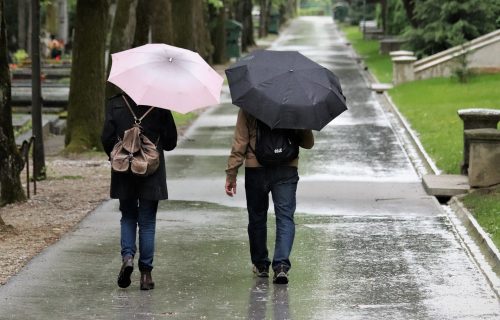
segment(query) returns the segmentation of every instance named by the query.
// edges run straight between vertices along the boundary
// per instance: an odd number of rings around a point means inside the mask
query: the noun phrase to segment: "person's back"
[[[227,195],[232,196],[236,193],[236,178],[239,167],[245,162],[245,190],[249,219],[248,230],[251,260],[254,267],[254,272],[260,277],[268,277],[270,264],[274,272],[273,282],[279,284],[288,284],[288,272],[291,267],[289,258],[292,248],[295,233],[294,214],[296,206],[296,192],[299,179],[298,172],[298,157],[284,164],[272,166],[264,166],[259,163],[255,155],[257,128],[256,119],[244,111],[240,109],[237,120],[231,152],[226,169],[226,178],[225,191]],[[269,260],[267,245],[267,215],[269,204],[269,192],[272,195],[276,218],[277,232],[273,260]],[[298,145],[303,148],[310,149],[314,144],[314,138],[311,130],[295,130],[294,136]]]
[[[118,172],[112,171],[111,176],[110,197],[120,200],[120,210],[122,214],[121,222],[121,247],[122,265],[118,278],[118,286],[125,288],[130,285],[130,277],[133,270],[133,260],[136,253],[136,235],[138,226],[139,240],[139,268],[141,272],[140,290],[154,289],[151,273],[153,266],[155,226],[158,201],[168,199],[165,162],[163,151],[168,151],[174,149],[177,143],[177,132],[174,120],[169,110],[154,107],[140,123],[143,134],[156,143],[160,156],[160,165],[150,176],[136,176],[130,170],[126,172]],[[124,132],[132,127],[135,120],[127,105],[127,102],[138,118],[142,117],[150,107],[146,106],[137,106],[132,99],[124,94],[119,94],[109,99],[106,108],[106,114],[104,126],[102,131],[101,140],[105,151],[109,156],[118,139],[123,139]]]

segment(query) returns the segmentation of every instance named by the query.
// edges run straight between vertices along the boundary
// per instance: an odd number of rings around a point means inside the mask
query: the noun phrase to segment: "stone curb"
[[[463,224],[464,226],[469,232],[476,243],[481,249],[481,250],[487,257],[487,259],[492,265],[493,270],[500,276],[500,253],[491,239],[488,235],[482,228],[474,217],[467,208],[463,204],[458,197],[453,197],[448,203],[448,204],[452,210]]]

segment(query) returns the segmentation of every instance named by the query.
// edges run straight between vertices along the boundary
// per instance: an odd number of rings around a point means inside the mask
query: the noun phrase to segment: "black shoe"
[[[133,257],[129,256],[125,256],[123,260],[122,266],[120,272],[118,276],[117,283],[120,288],[126,288],[131,284],[131,280],[130,278],[133,271]]]
[[[273,283],[278,284],[288,284],[289,281],[288,276],[288,272],[287,267],[283,265],[280,265],[274,270]]]
[[[265,278],[269,277],[269,266],[265,266],[259,265],[260,266],[254,265],[253,267],[253,271],[257,276],[258,277]]]
[[[140,290],[150,290],[154,289],[155,285],[152,278],[151,273],[150,271],[141,271],[140,288]]]

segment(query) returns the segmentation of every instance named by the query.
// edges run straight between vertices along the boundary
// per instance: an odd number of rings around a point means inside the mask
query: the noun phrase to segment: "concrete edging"
[[[470,212],[459,199],[458,197],[452,197],[448,204],[453,211],[466,228],[471,234],[476,243],[481,248],[483,253],[486,254],[489,262],[492,263],[492,267],[497,273],[497,275],[500,274],[500,253],[491,239],[488,235],[482,228],[474,217]]]

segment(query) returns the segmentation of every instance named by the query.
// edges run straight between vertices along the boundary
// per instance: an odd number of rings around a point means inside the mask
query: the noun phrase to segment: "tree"
[[[243,26],[242,35],[242,51],[247,51],[249,46],[254,46],[255,44],[253,25],[252,12],[253,5],[251,0],[241,0],[236,2],[236,12],[235,16],[236,20],[240,22]]]
[[[11,88],[9,68],[7,61],[7,35],[4,16],[4,1],[0,0],[0,186],[1,190],[0,195],[0,205],[26,200],[20,179],[20,172],[22,171],[24,164],[18,150],[15,142],[12,124],[11,97]],[[0,224],[4,223],[0,216]]]
[[[428,0],[421,0],[415,2],[414,14],[418,27],[413,29],[408,32],[409,44],[419,57],[423,56],[430,55],[460,44],[497,29],[497,20],[499,12],[498,4],[499,0],[450,0],[445,2]]]
[[[226,11],[225,4],[222,2],[208,1],[209,15],[209,23],[210,35],[212,42],[214,48],[212,58],[213,63],[217,64],[221,64],[227,62],[226,51],[226,35],[225,31]]]
[[[401,0],[405,9],[408,20],[412,26],[412,27],[416,28],[418,25],[418,23],[415,17],[415,0]]]
[[[109,75],[112,63],[111,54],[131,48],[133,42],[136,25],[136,12],[138,0],[118,0],[111,33],[109,50],[110,54],[108,58],[107,73],[105,74]],[[106,97],[109,97],[119,92],[119,90],[116,86],[109,82],[106,82]]]
[[[108,13],[109,5],[107,0],[78,0],[77,4],[74,43],[72,57],[72,62],[66,140],[66,152],[81,152],[94,149],[101,150],[100,133],[103,121],[103,108],[105,101],[105,48]]]
[[[133,44],[133,47],[135,47],[149,43],[149,34],[152,17],[153,8],[152,4],[154,3],[150,0],[139,0],[137,7],[136,14],[136,26]]]
[[[209,31],[206,27],[208,19],[207,17],[208,13],[206,10],[206,2],[199,0],[172,0],[172,14],[174,30],[174,40],[173,44],[176,46],[194,51],[199,53],[201,57],[210,62],[213,49],[210,39]]]
[[[153,43],[163,43],[170,44],[174,43],[172,13],[172,5],[171,0],[139,0],[136,12],[136,26],[133,47],[135,47],[146,44],[150,42],[150,36]]]
[[[269,12],[268,10],[271,0],[259,0],[260,9],[259,22],[258,36],[261,38],[267,36],[268,32],[267,33],[268,27]]]
[[[153,9],[151,31],[151,37],[153,43],[164,43],[169,44],[173,43],[173,36],[172,9],[172,5],[170,0],[153,0]]]

